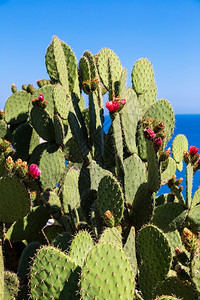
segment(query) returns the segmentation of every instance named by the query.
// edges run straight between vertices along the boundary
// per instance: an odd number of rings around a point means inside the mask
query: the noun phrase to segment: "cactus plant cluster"
[[[193,174],[200,168],[200,155],[197,148],[193,146],[188,150],[188,141],[184,135],[179,135],[174,138],[171,152],[167,145],[173,134],[175,119],[171,104],[165,99],[156,100],[157,89],[152,64],[145,58],[138,59],[132,70],[132,88],[126,88],[127,73],[116,54],[110,49],[105,48],[95,55],[86,50],[78,63],[72,49],[55,35],[47,50],[45,61],[50,80],[39,80],[37,89],[30,84],[22,86],[22,90],[18,91],[15,85],[11,85],[13,94],[7,100],[4,110],[0,111],[0,207],[1,244],[0,253],[0,299],[33,299],[37,300],[62,299],[185,299],[192,300],[200,297],[200,254],[199,250],[200,210],[200,188],[192,195]],[[103,96],[108,93],[108,101],[105,106],[110,111],[111,125],[107,133],[104,132],[104,105]],[[186,200],[183,195],[182,179],[176,179],[175,172],[183,167],[184,162],[187,170],[186,191]],[[158,195],[159,188],[167,183],[171,192]],[[86,109],[82,93],[88,96],[88,105]]]

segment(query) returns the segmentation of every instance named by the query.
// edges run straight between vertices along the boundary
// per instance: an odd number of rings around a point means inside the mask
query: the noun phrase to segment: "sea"
[[[200,152],[200,127],[199,129],[200,123],[200,114],[178,114],[176,115],[175,116],[175,127],[174,132],[171,139],[168,143],[166,149],[169,147],[172,147],[172,143],[175,136],[179,134],[183,134],[187,137],[189,146],[195,146],[199,148],[199,154]],[[183,195],[185,199],[186,191],[186,170],[185,163],[183,163],[184,165],[182,172],[177,171],[176,174],[177,178],[183,178],[183,180],[182,184],[184,188],[183,191]],[[193,184],[192,195],[200,185],[200,171],[198,171],[194,174],[193,180]],[[105,116],[104,128],[104,132],[108,133],[107,132],[111,124],[111,120],[109,115]],[[167,185],[161,187],[158,193],[158,195],[166,193],[169,193],[170,191]]]

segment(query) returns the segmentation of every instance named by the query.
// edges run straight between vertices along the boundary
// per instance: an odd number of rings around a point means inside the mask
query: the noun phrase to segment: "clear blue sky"
[[[158,91],[158,98],[165,98],[169,100],[176,113],[200,113],[200,0],[133,0],[115,1],[103,0],[99,1],[83,0],[39,0],[32,1],[26,0],[0,0],[0,69],[0,108],[3,108],[7,99],[11,94],[10,87],[14,82],[20,91],[22,84],[33,83],[36,87],[36,80],[48,77],[45,66],[45,52],[54,34],[73,48],[78,61],[85,50],[90,50],[94,55],[102,48],[107,47],[113,49],[119,57],[123,66],[127,69],[129,74],[127,87],[131,86],[131,73],[134,62],[141,57],[146,57],[153,63]]]

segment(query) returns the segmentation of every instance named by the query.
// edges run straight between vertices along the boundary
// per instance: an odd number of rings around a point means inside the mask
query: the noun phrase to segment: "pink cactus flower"
[[[31,164],[29,168],[29,173],[32,177],[36,179],[39,175],[40,177],[41,171],[37,165],[35,164]]]
[[[38,100],[42,102],[44,99],[44,95],[43,94],[39,94],[38,99]]]
[[[119,109],[120,105],[120,103],[116,101],[108,101],[105,105],[107,109],[111,112],[115,112]]]
[[[200,149],[194,146],[190,146],[190,150],[189,151],[191,155],[195,155],[198,151]]]
[[[153,140],[155,138],[155,134],[153,130],[150,128],[146,128],[143,130],[144,136],[145,138],[149,140]]]
[[[155,138],[154,143],[154,145],[160,147],[162,144],[162,140],[159,136],[158,138]]]
[[[121,98],[120,104],[124,106],[126,103],[126,99],[124,97],[122,100]]]

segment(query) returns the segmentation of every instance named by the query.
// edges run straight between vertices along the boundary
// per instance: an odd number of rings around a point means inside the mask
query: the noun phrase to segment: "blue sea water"
[[[189,145],[189,147],[191,146],[195,146],[199,148],[200,150],[200,114],[177,114],[175,117],[175,126],[174,133],[166,148],[170,147],[172,146],[172,142],[175,136],[179,134],[183,134],[187,137]],[[179,178],[183,177],[183,181],[182,185],[184,186],[183,194],[185,198],[186,186],[186,173],[185,164],[184,162],[184,167],[182,172],[177,171],[176,175],[178,179]],[[193,187],[193,194],[200,185],[200,171],[197,171],[194,176]],[[104,129],[105,132],[107,132],[111,124],[111,120],[109,116],[105,116]],[[159,189],[159,194],[161,194],[169,192],[169,188],[166,186],[162,186],[160,190]]]

